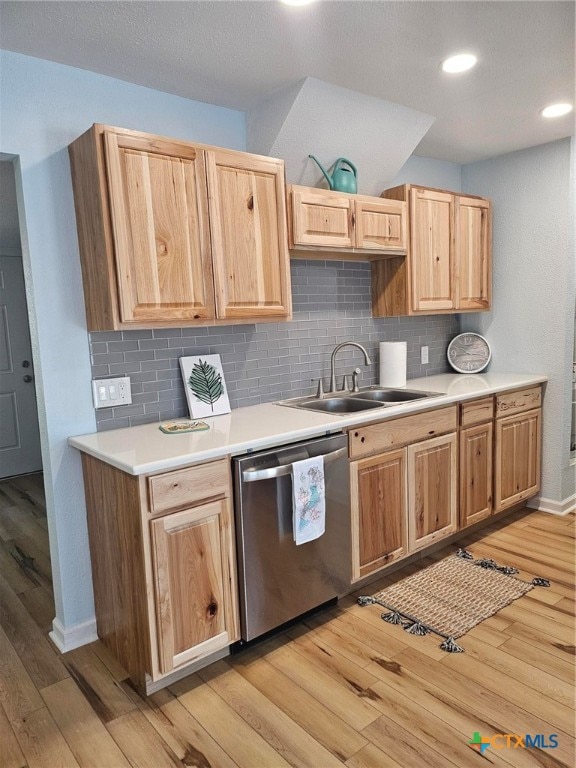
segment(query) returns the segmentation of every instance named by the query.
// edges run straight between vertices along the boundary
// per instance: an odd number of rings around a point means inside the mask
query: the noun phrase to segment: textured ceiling
[[[403,0],[398,2],[353,0],[326,1],[295,9],[273,1],[216,0],[179,2],[90,2],[0,2],[0,47],[74,66],[183,96],[246,111],[276,91],[312,77],[421,111],[438,118],[417,149],[418,154],[461,162],[468,162],[565,137],[573,132],[574,116],[546,122],[538,111],[549,102],[574,99],[574,2],[531,2]],[[474,52],[480,61],[475,69],[465,75],[447,76],[438,67],[445,56],[464,50]]]

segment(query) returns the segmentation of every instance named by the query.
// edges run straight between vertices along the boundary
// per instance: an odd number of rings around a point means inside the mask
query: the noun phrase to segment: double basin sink
[[[361,388],[357,393],[349,392],[333,393],[319,397],[304,397],[281,401],[277,404],[301,409],[338,414],[347,414],[366,411],[407,402],[438,396],[440,393],[428,392],[413,390],[373,387]]]

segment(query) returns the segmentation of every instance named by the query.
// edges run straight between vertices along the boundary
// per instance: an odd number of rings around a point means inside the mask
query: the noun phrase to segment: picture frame
[[[179,359],[190,415],[192,419],[204,418],[229,413],[231,408],[224,377],[220,354],[180,357]]]

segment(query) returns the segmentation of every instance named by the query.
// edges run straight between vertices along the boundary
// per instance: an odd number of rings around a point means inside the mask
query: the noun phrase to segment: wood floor
[[[370,768],[426,766],[444,768],[488,765],[553,768],[574,765],[574,516],[559,518],[533,512],[516,514],[465,541],[471,552],[519,567],[522,577],[542,576],[551,579],[551,589],[537,588],[470,631],[461,641],[467,653],[448,655],[439,650],[437,637],[414,637],[382,621],[376,606],[358,607],[351,596],[335,609],[248,651],[220,662],[144,700],[133,690],[124,672],[99,642],[60,656],[46,637],[53,614],[46,523],[40,475],[0,482],[0,762],[1,768],[97,768],[194,766],[198,768],[279,768],[288,766]],[[483,737],[499,734],[531,734],[558,735],[557,749],[489,748],[481,755],[467,745],[476,731]],[[370,591],[431,562],[431,558],[376,583]],[[434,555],[444,556],[453,546]]]

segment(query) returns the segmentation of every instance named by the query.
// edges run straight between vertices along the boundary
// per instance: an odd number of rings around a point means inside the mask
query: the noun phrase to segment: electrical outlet
[[[94,407],[97,409],[114,407],[132,404],[130,377],[117,377],[115,378],[96,379],[92,380],[92,384]]]
[[[427,346],[421,346],[421,364],[428,364],[429,362],[429,347]]]

